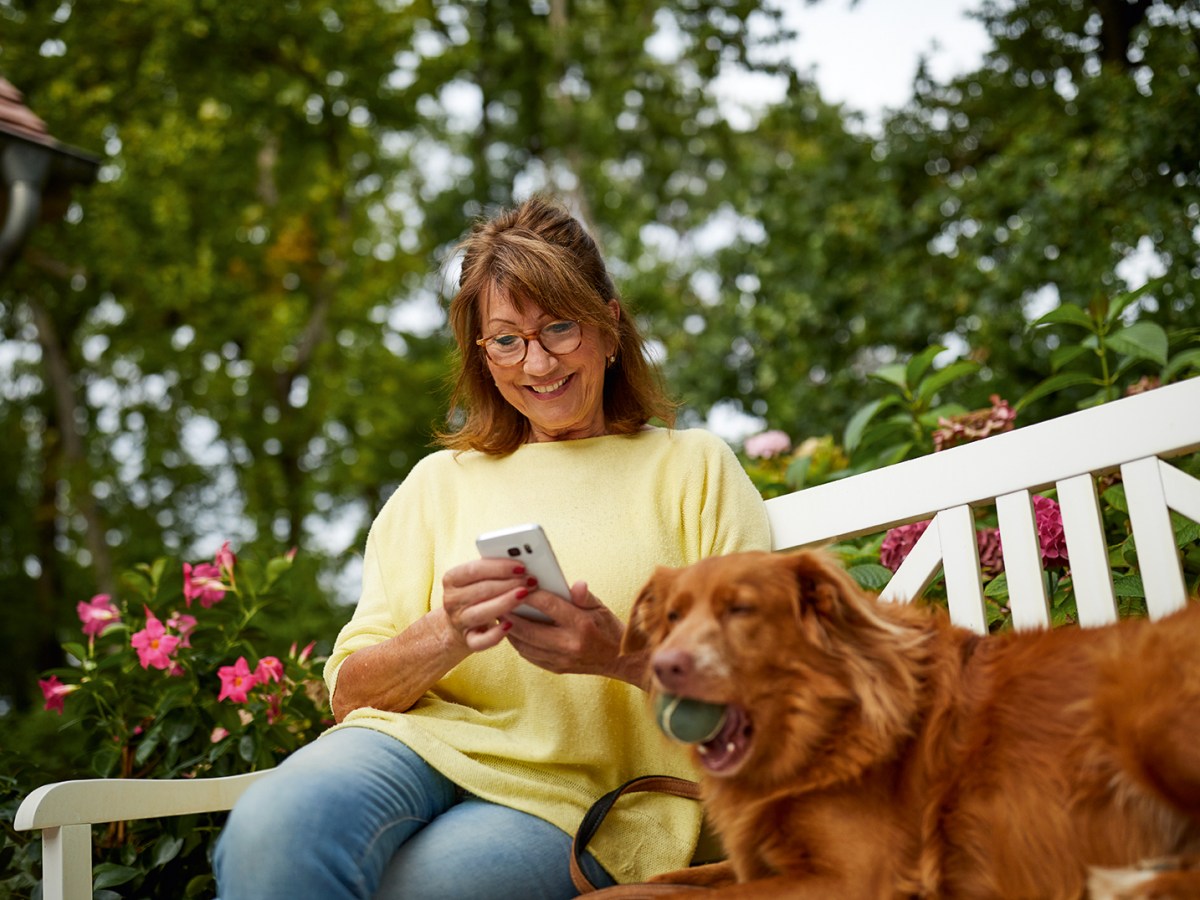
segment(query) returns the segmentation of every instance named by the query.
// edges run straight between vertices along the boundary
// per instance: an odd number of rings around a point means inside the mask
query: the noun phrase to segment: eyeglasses
[[[538,330],[527,332],[504,333],[476,340],[476,345],[483,347],[490,360],[499,365],[508,366],[520,364],[527,356],[528,342],[535,337],[546,352],[557,355],[569,353],[578,348],[581,342],[582,332],[578,322],[565,320],[550,322]]]

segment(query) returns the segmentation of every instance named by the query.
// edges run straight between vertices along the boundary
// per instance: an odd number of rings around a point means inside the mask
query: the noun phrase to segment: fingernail
[[[530,576],[527,579],[526,583],[528,587],[532,587],[536,586],[538,582],[535,577]]]
[[[523,565],[517,565],[514,569],[514,574],[525,574],[526,570]]]
[[[516,596],[519,598],[523,598],[528,595],[529,591],[524,588],[520,588],[522,589],[518,589]]]
[[[504,621],[501,626],[502,632],[507,632],[513,627],[513,623],[510,621]]]

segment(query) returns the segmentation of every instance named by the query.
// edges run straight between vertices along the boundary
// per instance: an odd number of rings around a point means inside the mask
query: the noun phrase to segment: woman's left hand
[[[569,605],[545,591],[535,591],[525,600],[555,618],[553,624],[540,623],[515,614],[504,617],[513,624],[506,638],[523,658],[540,667],[558,674],[593,674],[616,678],[643,687],[645,660],[619,654],[625,625],[588,590],[586,582],[580,581],[570,587],[571,601]]]

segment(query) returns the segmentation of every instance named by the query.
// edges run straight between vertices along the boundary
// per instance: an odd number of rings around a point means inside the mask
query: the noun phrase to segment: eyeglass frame
[[[524,362],[527,357],[530,340],[536,339],[544,352],[554,356],[564,355],[576,351],[582,343],[583,328],[581,323],[575,320],[567,319],[556,319],[534,330],[525,332],[515,331],[506,331],[487,337],[476,339],[475,344],[482,348],[488,360],[497,365],[506,367],[519,365]],[[559,351],[553,351],[548,349],[540,336],[544,330],[553,326],[569,322],[577,328],[579,340],[577,344],[569,350]],[[523,351],[520,357],[510,362],[504,362],[494,359],[488,352],[487,345],[498,338],[507,336],[521,338],[523,342]]]

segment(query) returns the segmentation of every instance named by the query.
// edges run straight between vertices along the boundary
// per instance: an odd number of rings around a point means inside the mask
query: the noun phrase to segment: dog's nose
[[[689,652],[679,649],[667,649],[655,653],[651,661],[652,668],[659,682],[667,689],[676,689],[682,686],[694,672],[694,658]]]

